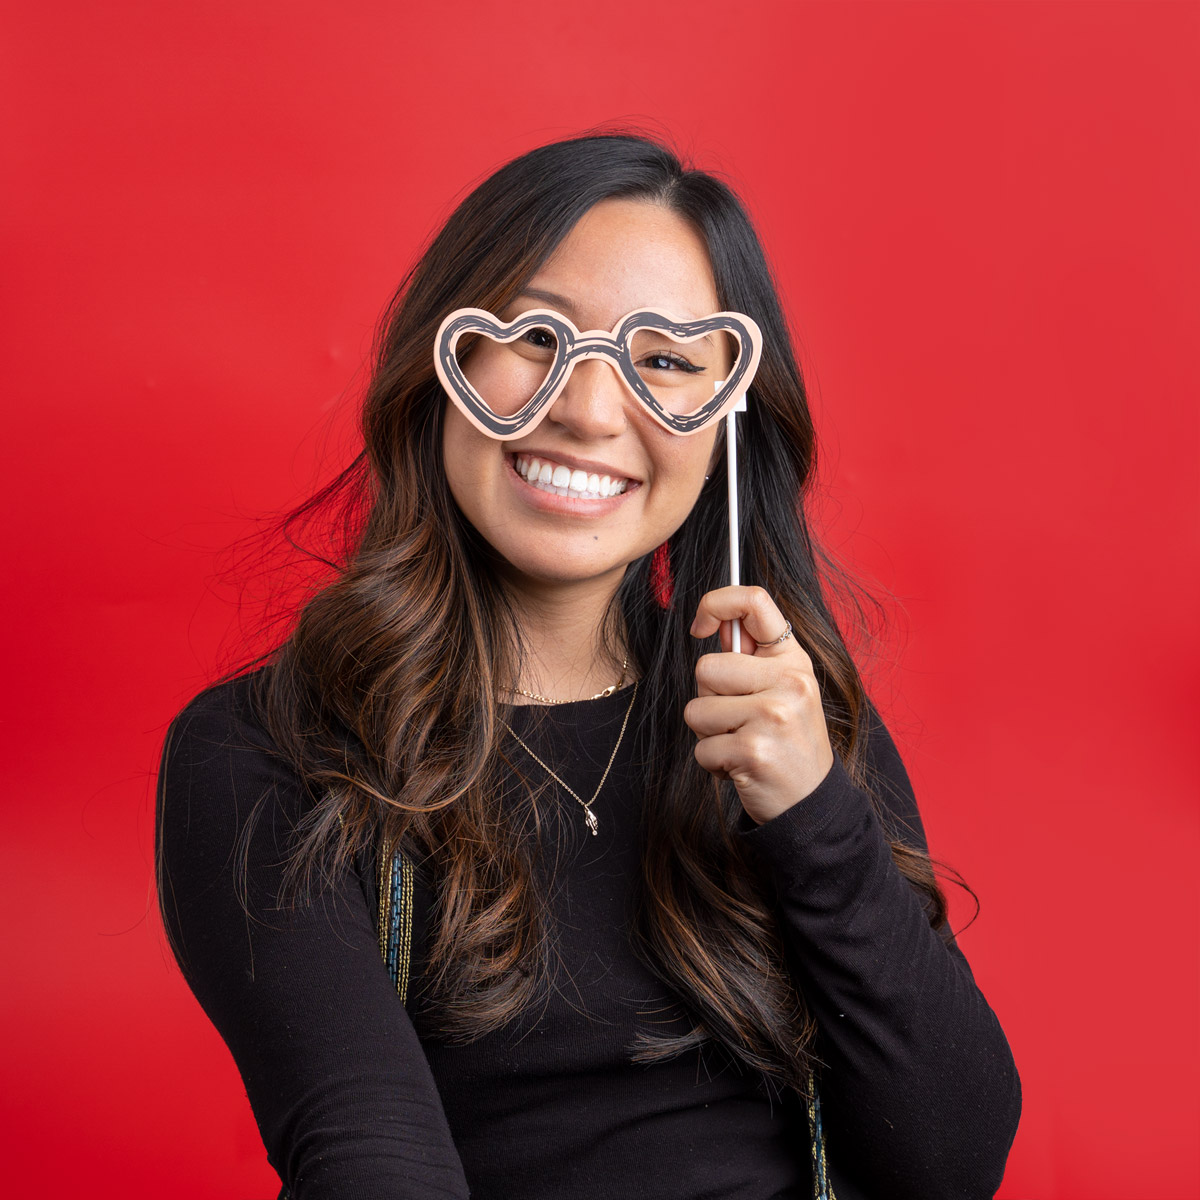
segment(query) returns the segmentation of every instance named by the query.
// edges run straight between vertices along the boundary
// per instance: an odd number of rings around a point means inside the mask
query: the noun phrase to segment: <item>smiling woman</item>
[[[804,512],[816,455],[811,417],[765,257],[743,208],[728,187],[649,139],[617,132],[546,145],[504,166],[461,203],[389,306],[363,411],[364,453],[314,505],[347,500],[364,515],[334,580],[307,603],[277,650],[199,695],[172,723],[160,776],[158,822],[161,908],[181,970],[237,1060],[272,1164],[295,1200],[363,1196],[740,1198],[986,1197],[995,1193],[1020,1112],[1020,1084],[1005,1037],[951,934],[909,780],[826,603],[838,580],[815,547]],[[723,543],[727,505],[719,418],[749,385],[742,494],[744,587],[725,586]],[[729,651],[733,620],[745,630],[741,654]]]

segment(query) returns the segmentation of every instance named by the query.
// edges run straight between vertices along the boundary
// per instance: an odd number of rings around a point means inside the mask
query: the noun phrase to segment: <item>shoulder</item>
[[[156,861],[160,911],[177,961],[195,966],[208,944],[225,945],[247,937],[246,917],[275,921],[283,895],[286,868],[293,855],[300,821],[312,806],[314,798],[293,766],[279,751],[258,716],[254,693],[263,680],[261,671],[203,689],[173,718],[165,738],[158,777],[156,804]]]
[[[195,750],[205,746],[227,748],[257,745],[264,750],[273,749],[272,744],[258,715],[256,694],[264,680],[267,667],[207,687],[191,699],[172,719],[164,744],[164,754],[177,753],[183,745]]]
[[[260,716],[258,695],[267,678],[268,667],[204,688],[172,720],[164,740],[159,785],[175,786],[181,782],[180,775],[195,781],[204,780],[213,785],[237,782],[244,777],[257,778],[260,774],[280,775],[284,760]]]
[[[279,751],[259,717],[254,695],[264,679],[262,670],[203,689],[173,718],[164,740],[157,787],[157,830],[159,843],[168,860],[221,860],[233,848],[252,813],[265,818],[266,830],[282,830],[293,825],[306,801],[305,788],[295,771]]]

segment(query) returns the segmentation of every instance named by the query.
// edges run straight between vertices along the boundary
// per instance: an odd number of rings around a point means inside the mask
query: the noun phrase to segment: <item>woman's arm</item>
[[[173,951],[188,984],[231,1051],[241,1075],[271,1163],[295,1200],[360,1200],[363,1196],[463,1198],[469,1193],[436,1087],[416,1033],[387,975],[361,879],[347,875],[310,905],[280,910],[277,899],[292,828],[305,806],[304,791],[292,771],[267,751],[268,741],[249,711],[244,678],[202,693],[176,718],[167,737],[159,778],[157,832],[161,858],[161,906]],[[240,899],[243,839],[250,810],[264,795],[269,799],[249,837],[245,908]]]
[[[816,1050],[826,1067],[819,1077],[831,1169],[842,1200],[851,1196],[970,1200],[995,1195],[1020,1114],[1020,1083],[1007,1041],[960,951],[932,930],[919,895],[897,869],[867,793],[853,785],[831,745],[813,664],[770,596],[760,587],[730,587],[710,591],[701,599],[691,632],[698,638],[720,632],[725,653],[702,655],[696,666],[698,694],[685,708],[684,718],[697,735],[696,758],[710,773],[734,782],[747,817],[741,836],[759,857],[778,896],[782,933],[796,977],[819,1027]],[[925,849],[924,835],[908,775],[884,726],[872,715],[868,746],[890,816],[907,825],[914,846]],[[732,619],[743,621],[743,654],[728,653]]]
[[[846,1195],[887,1196],[893,1200],[992,1197],[999,1186],[1021,1111],[1020,1081],[1004,1032],[977,986],[962,951],[932,930],[918,894],[898,870],[869,797],[852,783],[837,759],[815,791],[775,818],[742,832],[776,890],[783,934],[799,985],[820,1028],[816,1049],[825,1066],[818,1078],[834,1189],[843,1200]],[[927,843],[909,778],[889,733],[872,711],[867,754],[878,776],[884,803],[905,827],[904,841],[924,851]]]

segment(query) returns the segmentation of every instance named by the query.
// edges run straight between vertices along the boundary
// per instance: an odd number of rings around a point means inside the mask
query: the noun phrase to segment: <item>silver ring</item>
[[[786,627],[784,632],[776,639],[772,641],[757,643],[761,646],[766,647],[778,645],[792,636],[793,630],[790,621],[785,621]]]

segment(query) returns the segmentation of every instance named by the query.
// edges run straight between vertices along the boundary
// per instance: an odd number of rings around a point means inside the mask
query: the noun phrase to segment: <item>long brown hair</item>
[[[515,297],[586,211],[603,198],[633,197],[666,206],[690,221],[706,240],[721,307],[753,316],[764,333],[763,354],[744,423],[743,550],[745,577],[767,587],[814,660],[833,746],[855,781],[871,790],[864,742],[869,708],[860,676],[829,607],[840,574],[815,546],[804,514],[816,462],[815,430],[771,274],[751,222],[733,192],[712,174],[686,168],[669,148],[640,134],[608,130],[538,148],[504,166],[466,197],[400,286],[381,324],[363,415],[364,451],[351,467],[300,511],[300,516],[343,503],[352,515],[349,551],[256,678],[256,700],[275,743],[319,798],[298,830],[289,877],[302,893],[384,838],[404,848],[436,890],[425,989],[443,1037],[467,1042],[507,1022],[539,993],[552,953],[536,863],[540,797],[530,789],[517,803],[496,804],[504,762],[497,686],[518,676],[522,651],[517,620],[486,545],[453,503],[442,465],[443,394],[434,372],[431,346],[444,314],[466,304],[498,313]],[[643,1061],[680,1052],[711,1037],[768,1078],[803,1089],[815,1027],[785,963],[770,900],[735,834],[742,809],[732,784],[715,782],[693,759],[694,740],[683,719],[699,652],[687,629],[702,594],[726,582],[708,532],[725,524],[725,481],[719,468],[668,545],[675,598],[665,608],[658,599],[648,557],[629,565],[601,634],[610,643],[621,637],[641,672],[645,718],[635,734],[648,767],[636,949],[686,1006],[694,1022],[690,1034],[672,1039],[645,1035],[631,1053]],[[946,905],[927,857],[887,826],[896,865],[921,893],[935,928],[945,927]]]

